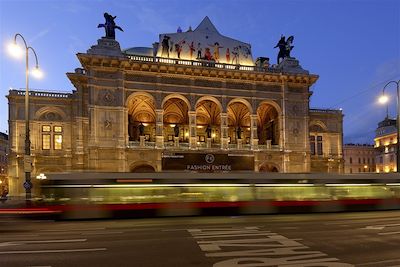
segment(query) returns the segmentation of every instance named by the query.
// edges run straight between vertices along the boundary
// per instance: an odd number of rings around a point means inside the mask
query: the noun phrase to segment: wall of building
[[[350,144],[346,144],[343,148],[344,155],[345,169],[345,173],[366,173],[375,172],[376,170],[375,162],[376,152],[373,145],[368,145],[364,144],[360,145]]]
[[[255,161],[250,163],[254,171],[305,172],[342,172],[342,115],[341,111],[309,110],[310,85],[319,77],[303,72],[244,70],[209,66],[156,62],[151,58],[101,55],[90,53],[77,55],[83,67],[67,74],[76,89],[71,93],[32,92],[30,103],[31,150],[33,161],[32,178],[40,173],[89,170],[103,172],[162,171],[164,154],[194,153],[220,155],[235,154],[239,157],[249,157]],[[25,133],[24,108],[24,91],[11,90],[8,96],[9,102],[10,152],[9,175],[12,194],[23,195],[24,168],[23,163]],[[310,155],[310,135],[323,137],[323,155]],[[131,133],[141,123],[146,123],[142,139]],[[179,124],[181,136],[173,137],[172,124]],[[214,137],[208,139],[205,130],[206,124],[211,124]],[[242,135],[240,139],[236,132],[240,126]],[[269,128],[264,125],[273,121],[274,126]],[[61,139],[61,149],[55,147]],[[46,140],[50,140],[48,147],[44,148]],[[98,51],[92,47],[90,51]],[[114,46],[108,46],[100,51]],[[170,108],[169,104],[177,106]]]
[[[397,172],[397,135],[396,120],[390,119],[387,116],[383,121],[379,122],[374,141],[375,143],[376,159],[375,157],[376,167],[376,172]]]

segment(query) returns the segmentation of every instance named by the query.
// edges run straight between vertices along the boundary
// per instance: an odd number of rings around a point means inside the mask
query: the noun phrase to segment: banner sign
[[[164,153],[162,157],[162,170],[179,171],[210,172],[218,172],[241,171],[254,171],[254,155],[233,154],[195,153]]]

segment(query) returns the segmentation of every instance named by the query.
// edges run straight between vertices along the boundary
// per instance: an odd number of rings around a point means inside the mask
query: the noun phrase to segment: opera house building
[[[250,44],[221,35],[206,16],[197,28],[159,35],[154,44],[147,47],[134,47],[122,51],[116,39],[104,37],[84,53],[77,54],[81,66],[66,74],[73,86],[71,93],[62,93],[34,90],[30,92],[30,129],[32,168],[31,178],[36,177],[39,173],[68,172],[282,172],[343,172],[342,147],[342,125],[343,115],[341,110],[310,109],[310,99],[313,93],[310,88],[319,77],[302,68],[298,60],[293,57],[285,57],[277,64],[270,64],[267,57],[253,57]],[[9,108],[9,138],[10,142],[9,171],[10,195],[23,195],[25,176],[23,159],[25,136],[24,99],[25,90],[11,89],[8,94]]]

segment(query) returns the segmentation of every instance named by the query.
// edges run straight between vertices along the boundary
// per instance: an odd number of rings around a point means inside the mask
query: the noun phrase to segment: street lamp
[[[400,91],[400,80],[396,81],[389,81],[383,88],[382,95],[379,99],[379,103],[383,104],[387,103],[389,99],[387,95],[385,95],[385,90],[388,85],[393,83],[396,84],[397,94],[397,117],[396,121],[397,135],[396,154],[396,169],[397,173],[400,173],[400,141],[400,94],[399,89]]]
[[[31,179],[31,162],[30,139],[29,116],[29,54],[29,49],[34,53],[35,59],[36,64],[34,69],[30,73],[36,78],[42,78],[42,73],[39,68],[38,60],[37,55],[35,51],[32,47],[28,46],[26,40],[21,34],[17,33],[14,37],[14,42],[8,46],[8,50],[11,55],[17,58],[21,58],[23,54],[23,51],[20,46],[17,45],[17,38],[20,37],[25,45],[25,62],[26,60],[25,69],[25,78],[26,82],[25,93],[25,149],[24,164],[25,180],[24,187],[26,191],[26,200],[28,204],[31,197],[31,190],[32,186]]]
[[[41,173],[35,177],[37,178],[35,179],[42,180],[46,180],[47,178],[47,176],[45,174]]]

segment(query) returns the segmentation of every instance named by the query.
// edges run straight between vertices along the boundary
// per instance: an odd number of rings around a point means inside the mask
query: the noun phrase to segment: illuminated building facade
[[[127,172],[194,171],[216,172],[225,171],[288,172],[342,172],[343,166],[342,151],[342,112],[338,110],[309,109],[310,87],[319,77],[303,69],[295,58],[285,58],[280,64],[270,67],[266,58],[253,59],[250,45],[221,35],[206,16],[196,29],[185,32],[162,34],[152,48],[132,48],[122,51],[117,40],[102,38],[85,53],[76,54],[82,66],[67,74],[75,89],[70,93],[31,92],[31,132],[33,167],[32,177],[40,173],[68,171]],[[11,147],[10,178],[14,183],[13,192],[21,193],[23,179],[24,123],[24,90],[11,90],[8,95],[10,112],[10,141]]]
[[[375,172],[375,165],[376,151],[373,145],[363,144],[345,144],[343,148],[344,164],[344,173],[362,173]]]
[[[396,149],[397,143],[397,137],[396,120],[386,117],[383,121],[379,122],[378,126],[374,140],[375,144],[376,156],[376,172],[396,172],[397,170],[396,157],[397,153]]]
[[[4,133],[0,132],[0,196],[6,191],[8,191],[8,181],[7,177],[8,167],[8,158],[9,148],[8,135]]]

